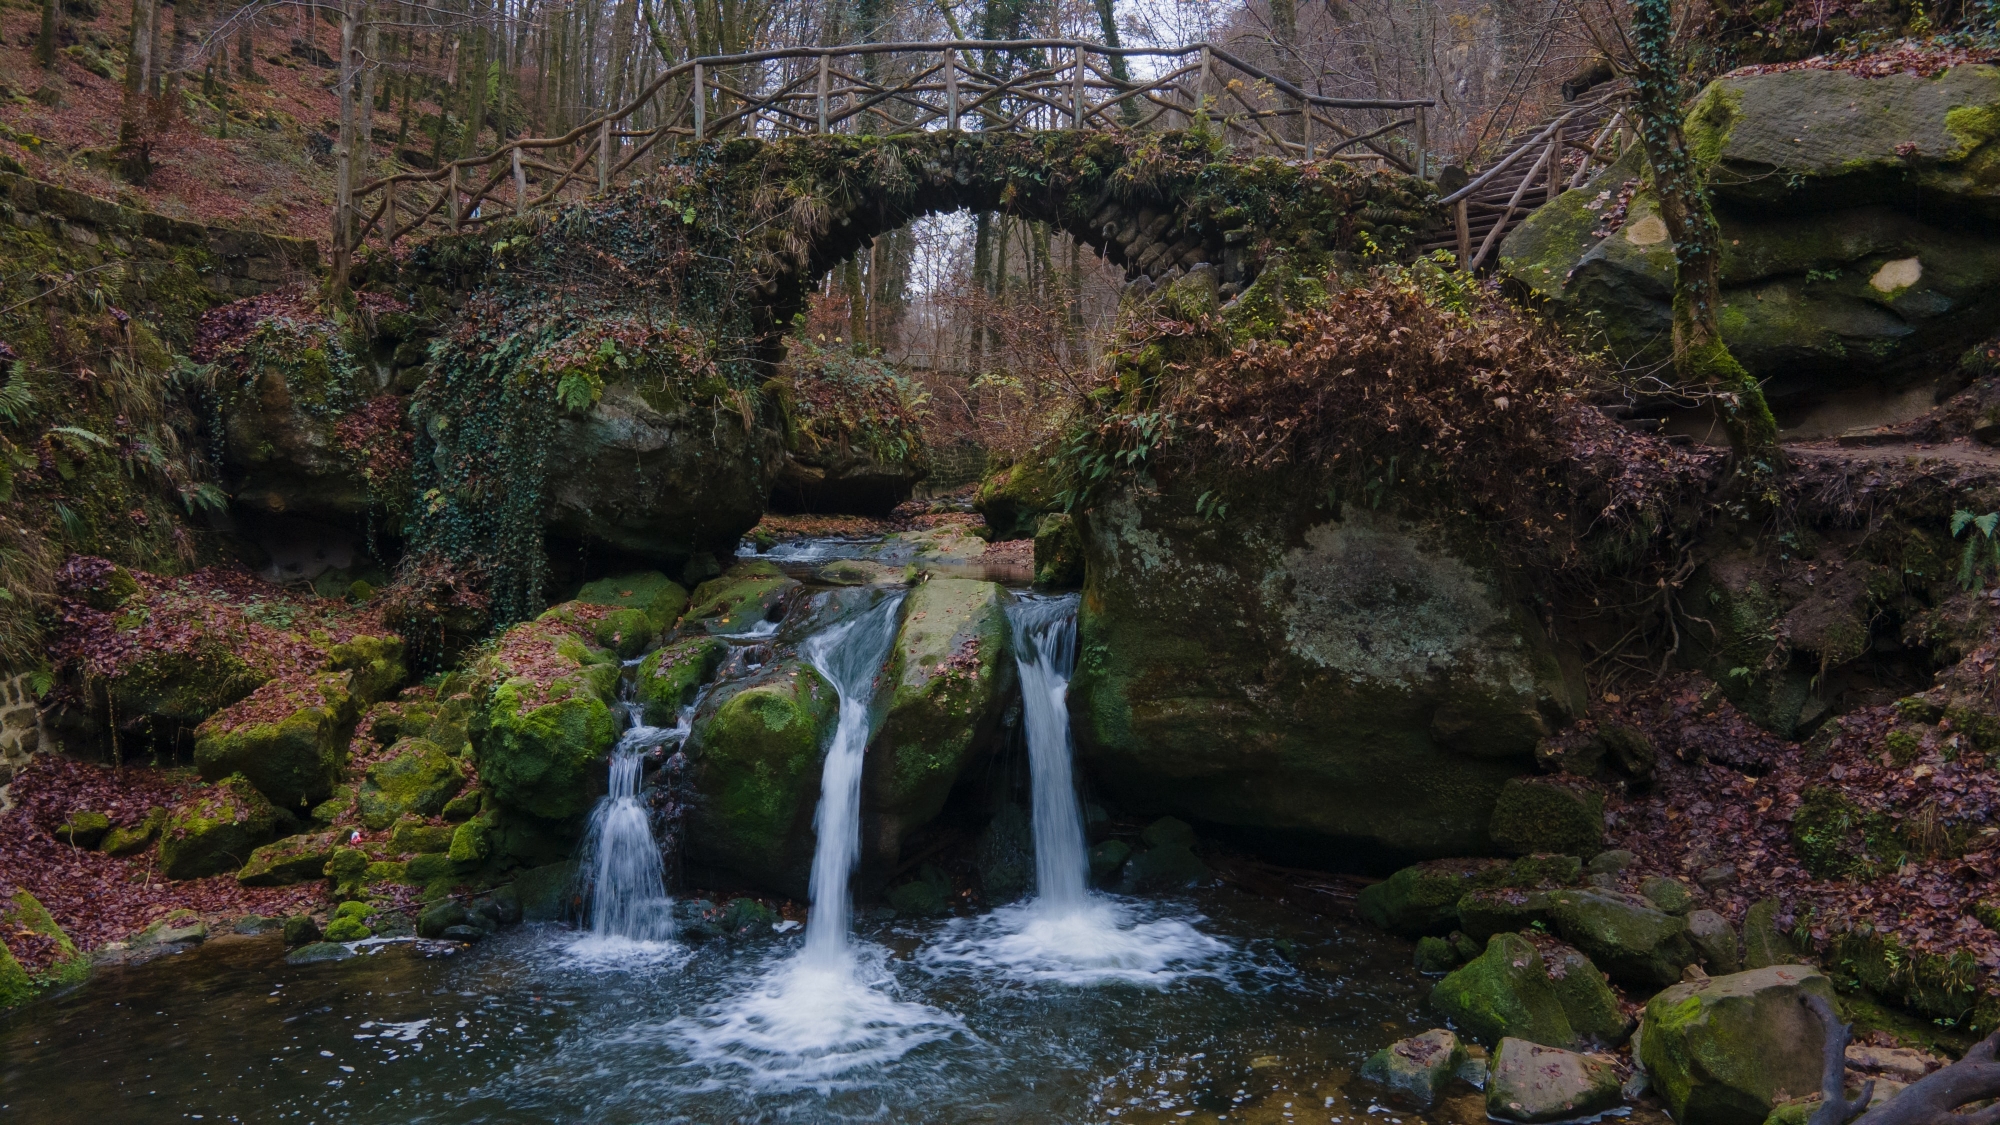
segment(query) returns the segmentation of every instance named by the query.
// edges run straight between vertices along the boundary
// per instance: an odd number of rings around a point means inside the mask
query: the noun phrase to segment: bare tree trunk
[[[41,24],[34,54],[35,63],[43,68],[53,70],[56,64],[57,42],[60,19],[60,0],[44,0],[41,16]]]
[[[240,28],[237,39],[238,72],[241,79],[255,82],[258,78],[255,65],[254,19],[246,18]]]
[[[358,135],[357,108],[355,104],[355,86],[359,71],[359,36],[364,0],[346,0],[342,13],[337,89],[339,109],[339,135],[335,152],[336,182],[332,224],[333,259],[331,269],[331,297],[340,304],[346,301],[348,274],[351,266],[353,219],[352,196],[355,147]]]
[[[467,84],[465,118],[467,131],[461,157],[469,158],[479,154],[479,137],[483,128],[486,111],[486,95],[489,77],[487,42],[488,35],[483,10],[476,3],[470,11],[474,25],[468,29],[472,50],[463,72],[464,80]]]
[[[120,112],[119,139],[119,171],[124,178],[135,183],[144,183],[150,172],[150,143],[146,135],[147,104],[151,95],[153,30],[157,0],[132,0],[131,32]]]

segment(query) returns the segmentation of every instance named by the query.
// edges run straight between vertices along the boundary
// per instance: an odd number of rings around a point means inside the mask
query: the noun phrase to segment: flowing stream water
[[[645,726],[642,706],[627,699],[623,704],[630,723],[610,755],[608,792],[591,813],[578,872],[589,904],[589,927],[570,948],[581,957],[615,963],[634,958],[655,959],[681,952],[673,942],[672,900],[667,890],[664,863],[640,789],[646,758],[661,748],[678,747],[689,735],[694,707],[684,707],[674,728]],[[621,689],[629,696],[630,683]]]

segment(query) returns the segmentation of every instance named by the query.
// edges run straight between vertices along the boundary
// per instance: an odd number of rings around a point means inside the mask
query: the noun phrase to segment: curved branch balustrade
[[[1189,124],[1200,114],[1227,139],[1292,157],[1362,161],[1427,177],[1426,99],[1351,99],[1314,95],[1209,43],[1173,48],[1111,48],[1071,38],[865,44],[791,48],[691,59],[664,71],[627,103],[553,137],[524,138],[429,171],[397,173],[362,184],[336,206],[337,261],[378,235],[386,247],[428,225],[454,231],[609,190],[666,147],[739,136],[770,140],[836,132],[870,134],[946,131],[1138,130]],[[1160,59],[1162,72],[1148,80],[1117,78],[1113,57]],[[1375,127],[1357,127],[1328,113],[1333,110],[1411,112]],[[1407,129],[1414,134],[1398,145],[1389,136]]]

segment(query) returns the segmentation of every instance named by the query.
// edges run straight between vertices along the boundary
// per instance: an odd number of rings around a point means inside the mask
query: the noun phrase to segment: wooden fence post
[[[1415,111],[1416,166],[1418,179],[1428,180],[1428,152],[1426,107],[1418,106]]]
[[[525,214],[527,199],[527,190],[525,173],[523,168],[521,147],[517,144],[512,150],[512,173],[516,193],[515,212],[517,217]]]
[[[946,122],[948,131],[959,131],[959,92],[956,68],[956,56],[954,48],[948,47],[943,50],[943,61],[945,76],[947,116]]]
[[[1460,199],[1455,206],[1455,219],[1457,243],[1458,269],[1467,271],[1470,267],[1471,246],[1468,213],[1468,200]]]
[[[1302,100],[1303,124],[1302,132],[1304,149],[1304,159],[1311,162],[1314,157],[1313,110],[1311,100]]]
[[[1562,191],[1562,161],[1563,129],[1559,127],[1551,132],[1547,159],[1549,163],[1546,201],[1553,203]]]
[[[823,53],[819,56],[818,81],[818,131],[822,134],[827,133],[829,128],[828,117],[829,77],[830,56]]]
[[[705,89],[704,64],[696,62],[693,69],[694,78],[693,87],[694,111],[694,141],[698,143],[704,139],[705,129]]]
[[[1195,91],[1195,99],[1197,112],[1205,109],[1206,90],[1209,80],[1211,68],[1211,54],[1209,45],[1203,44],[1200,53],[1200,68]]]
[[[1073,48],[1073,70],[1071,95],[1073,128],[1081,130],[1084,126],[1086,101],[1085,70],[1085,54],[1083,45],[1079,43]]]
[[[598,142],[598,192],[601,196],[608,191],[610,184],[611,158],[611,123],[608,119],[600,123]]]

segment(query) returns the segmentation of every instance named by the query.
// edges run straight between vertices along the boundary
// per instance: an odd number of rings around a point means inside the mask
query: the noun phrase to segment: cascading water
[[[809,886],[812,908],[799,955],[769,971],[736,1001],[706,1009],[698,1020],[681,1020],[674,1026],[694,1063],[734,1067],[758,1085],[830,1089],[847,1084],[854,1072],[891,1063],[916,1047],[959,1033],[961,1021],[931,1008],[899,1001],[889,994],[895,985],[880,948],[857,947],[850,941],[851,905],[849,881],[859,853],[861,781],[876,678],[886,660],[899,623],[900,595],[895,595],[806,639],[799,654],[833,686],[838,696],[837,726],[823,764],[821,796],[815,819],[817,839]]]
[[[1023,711],[1030,758],[1038,903],[1047,911],[1074,911],[1086,902],[1089,867],[1083,819],[1073,779],[1071,737],[1067,704],[1068,685],[1076,662],[1076,597],[1018,598],[1007,606],[1024,704]]]
[[[1076,659],[1077,596],[1041,597],[1024,594],[1007,607],[1020,679],[1031,772],[1037,896],[1024,903],[1004,906],[983,917],[949,924],[939,940],[923,952],[922,960],[933,972],[997,971],[1024,978],[1078,984],[1114,981],[1160,984],[1203,970],[1227,947],[1180,919],[1140,919],[1141,905],[1090,893],[1085,830],[1075,786],[1067,694]]]
[[[649,727],[641,721],[642,707],[629,701],[624,704],[631,722],[610,756],[608,794],[595,806],[585,836],[586,842],[579,869],[589,903],[589,931],[571,946],[573,952],[591,959],[673,951],[672,900],[666,888],[665,868],[648,809],[639,792],[647,757],[659,750],[677,748],[690,731],[693,707],[684,708],[674,728]]]

